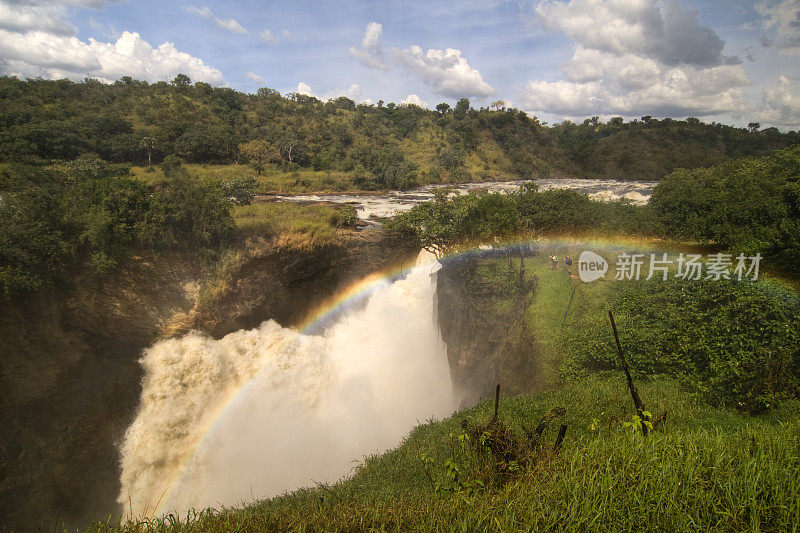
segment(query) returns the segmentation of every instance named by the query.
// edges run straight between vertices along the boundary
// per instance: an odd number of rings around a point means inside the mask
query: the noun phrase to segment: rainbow
[[[599,236],[579,236],[567,237],[561,236],[496,240],[490,244],[475,244],[462,247],[447,254],[441,254],[437,257],[431,254],[430,261],[438,260],[441,264],[456,262],[468,257],[490,253],[494,250],[524,246],[537,252],[554,250],[559,253],[578,246],[593,250],[625,250],[664,249],[668,247],[656,240]],[[374,273],[352,284],[321,304],[302,321],[296,329],[301,335],[318,335],[334,323],[344,312],[362,303],[377,287],[404,277],[417,263],[408,262],[399,266]],[[179,465],[172,474],[166,489],[156,504],[151,516],[160,516],[170,512],[165,507],[180,479],[199,448],[220,419],[224,417],[236,397],[256,377],[254,376],[219,402],[215,411],[197,434],[197,438]]]

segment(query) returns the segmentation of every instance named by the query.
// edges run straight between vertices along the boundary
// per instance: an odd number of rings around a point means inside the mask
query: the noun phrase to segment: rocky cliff
[[[446,260],[437,274],[437,305],[439,325],[442,337],[446,344],[454,390],[459,395],[462,405],[469,405],[481,398],[493,397],[495,385],[500,383],[504,394],[513,394],[533,389],[538,362],[538,346],[528,331],[524,316],[535,290],[536,279],[520,274],[518,264],[502,251]]]
[[[159,338],[196,328],[217,338],[241,328],[250,328],[271,317],[286,327],[299,323],[316,305],[362,276],[409,262],[417,251],[379,231],[342,233],[337,243],[303,250],[274,240],[249,243],[221,274],[206,267],[197,258],[176,255],[134,258],[121,273],[101,280],[87,273],[78,276],[72,286],[40,293],[20,301],[0,303],[0,416],[3,420],[0,441],[0,525],[13,530],[52,528],[57,523],[79,528],[92,519],[106,517],[119,511],[115,500],[120,488],[116,445],[134,415],[139,400],[141,371],[137,361],[141,351]]]

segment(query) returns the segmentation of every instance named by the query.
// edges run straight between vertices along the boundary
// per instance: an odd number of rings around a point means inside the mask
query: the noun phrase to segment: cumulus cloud
[[[448,97],[457,98],[473,96],[480,97],[495,95],[495,89],[483,80],[479,71],[470,67],[460,50],[449,48],[445,50],[431,49],[425,51],[419,46],[414,45],[407,49],[392,48],[392,57],[395,64],[419,79],[437,94]],[[366,25],[360,47],[350,46],[350,54],[367,67],[384,70],[391,70],[392,66],[384,57],[382,41],[382,25],[376,22],[371,22]]]
[[[200,7],[190,6],[185,9],[190,13],[191,13],[213,21],[221,28],[236,34],[247,34],[248,30],[243,27],[239,22],[232,18],[224,19],[218,17],[214,15],[210,8],[206,7]]]
[[[424,101],[416,94],[409,94],[407,98],[401,102],[401,104],[412,105],[416,105],[420,107],[427,108],[428,104]]]
[[[262,84],[266,81],[265,80],[264,78],[252,72],[246,72],[246,77],[257,83]]]
[[[113,44],[90,39],[86,43],[73,36],[64,36],[35,31],[22,34],[0,29],[0,73],[22,77],[40,77],[53,79],[62,78],[81,79],[87,76],[109,82],[127,75],[152,82],[173,78],[180,73],[184,73],[194,80],[220,84],[225,82],[220,71],[204,64],[202,60],[176,49],[172,43],[166,42],[154,48],[138,34],[125,31]]]
[[[420,46],[414,46],[404,50],[394,49],[394,58],[408,71],[417,76],[437,94],[448,97],[455,98],[474,96],[479,97],[486,97],[496,94],[495,89],[483,80],[479,71],[471,68],[459,50],[450,48],[446,50],[430,49],[424,52]]]
[[[700,24],[697,11],[685,8],[678,0],[668,0],[664,2],[654,2],[649,0],[571,0],[565,3],[556,0],[543,0],[534,9],[546,29],[562,32],[578,44],[605,52],[617,54],[633,54],[654,59],[668,65],[687,64],[701,66],[712,66],[741,62],[737,57],[727,57],[722,54],[724,42],[713,30]]]
[[[754,8],[762,17],[762,24],[765,30],[775,31],[776,39],[774,40],[764,36],[761,43],[768,47],[777,44],[783,54],[800,55],[800,0],[789,0],[767,1],[763,0],[755,3]]]
[[[776,84],[763,90],[763,103],[765,107],[757,117],[760,121],[772,124],[787,126],[795,126],[800,123],[800,85],[797,80],[793,81],[785,75],[780,75]]]
[[[38,30],[59,35],[74,35],[77,30],[73,25],[66,20],[66,9],[60,5],[45,5],[21,3],[17,4],[10,4],[6,2],[0,2],[0,29],[21,33]]]
[[[275,35],[268,29],[264,29],[259,35],[261,40],[273,46],[277,45],[280,39]]]
[[[155,47],[133,32],[118,33],[112,26],[106,27],[90,21],[92,27],[117,36],[113,42],[104,42],[91,38],[86,43],[75,36],[77,30],[66,20],[73,10],[81,8],[100,9],[114,1],[108,0],[61,0],[57,2],[42,0],[0,0],[0,74],[28,77],[83,79],[88,76],[108,83],[127,75],[153,82],[171,79],[181,72],[195,80],[218,84],[225,83],[219,70],[204,64],[202,60],[180,51],[171,43],[167,42]]]
[[[543,0],[534,8],[544,28],[563,33],[573,41],[574,51],[572,57],[560,67],[566,79],[552,82],[532,79],[520,94],[526,109],[553,113],[567,117],[584,116],[590,114],[617,114],[629,116],[648,114],[667,116],[706,115],[741,112],[747,107],[743,97],[743,88],[751,84],[738,58],[723,55],[724,43],[714,31],[700,25],[697,12],[683,7],[678,0],[655,2],[648,0],[570,0],[566,2]]]
[[[366,25],[360,48],[353,46],[350,47],[350,54],[358,59],[363,64],[367,67],[384,70],[389,70],[388,66],[384,60],[381,40],[382,32],[382,25],[376,22],[371,22]]]
[[[314,97],[324,101],[342,96],[344,96],[358,102],[365,101],[362,97],[362,90],[359,84],[353,84],[347,89],[336,88],[322,95],[317,94],[312,90],[311,86],[303,82],[299,82],[296,93]]]

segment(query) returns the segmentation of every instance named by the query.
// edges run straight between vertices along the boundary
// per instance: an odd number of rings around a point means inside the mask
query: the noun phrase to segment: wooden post
[[[645,407],[634,384],[626,361],[624,355],[619,338],[617,329],[612,311],[609,309],[609,315],[618,352],[627,379],[628,385],[637,413],[641,420],[642,431],[644,435],[648,435],[648,429],[645,423],[645,417],[643,413],[645,411]]]
[[[495,400],[494,415],[492,421],[497,421],[498,417],[499,404],[500,388],[500,384],[497,384],[496,389]]]

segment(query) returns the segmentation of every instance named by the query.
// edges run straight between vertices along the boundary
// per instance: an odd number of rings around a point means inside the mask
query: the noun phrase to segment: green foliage
[[[446,190],[439,190],[434,200],[419,205],[387,222],[387,228],[415,240],[422,247],[438,254],[443,254],[460,245],[501,238],[517,231],[520,227],[515,198],[511,195],[495,193],[480,196],[472,194],[448,198]]]
[[[592,232],[597,233],[620,233],[634,235],[658,235],[660,226],[652,211],[645,207],[637,206],[625,200],[606,202],[595,200],[575,191],[557,189],[539,192],[534,185],[530,185],[513,194],[460,195],[448,199],[447,190],[440,190],[434,200],[418,205],[387,223],[388,228],[418,242],[422,247],[438,253],[469,244],[485,244],[514,235],[545,232],[562,233]]]
[[[255,192],[259,185],[258,181],[251,177],[245,177],[222,181],[221,184],[223,192],[235,205],[249,205],[255,196]]]
[[[612,305],[627,359],[632,369],[642,375],[666,374],[677,377],[703,398],[715,405],[731,406],[754,413],[772,408],[785,398],[800,396],[800,297],[770,282],[745,282],[714,280],[689,281],[672,279],[665,281],[634,282],[623,284],[613,294]],[[579,329],[571,347],[572,356],[580,365],[593,370],[619,368],[615,345],[606,322]]]
[[[231,205],[220,182],[212,179],[198,180],[184,174],[178,174],[172,178],[156,185],[150,198],[149,210],[143,227],[142,236],[145,241],[157,247],[163,247],[191,249],[196,247],[210,249],[219,248],[232,236],[235,226],[231,211]]]
[[[391,189],[404,190],[418,185],[417,165],[406,159],[403,153],[397,146],[391,145],[380,147],[375,147],[368,145],[356,147],[354,154],[354,158],[365,171],[357,173],[354,177],[354,182],[359,186],[366,189]]]
[[[114,271],[136,247],[179,248],[197,251],[216,251],[233,235],[235,224],[230,213],[231,205],[227,190],[216,180],[192,178],[184,173],[172,171],[171,178],[152,186],[127,176],[127,167],[108,164],[94,157],[86,156],[64,165],[64,171],[45,171],[24,167],[3,172],[0,182],[0,296],[7,297],[42,288],[64,279],[83,261],[89,261],[100,275]],[[249,182],[244,184],[245,192],[254,186]]]
[[[74,249],[64,237],[64,230],[59,215],[58,202],[48,191],[40,188],[31,188],[23,191],[0,191],[0,297],[7,297],[20,292],[39,289],[56,280],[64,277],[74,256]]]
[[[760,158],[744,159],[730,162],[708,169],[683,170],[673,173],[654,189],[650,204],[664,225],[667,235],[675,238],[717,243],[727,250],[753,255],[758,252],[773,259],[795,273],[800,263],[800,148],[791,148]]]
[[[275,161],[254,161],[255,166],[267,170],[291,163],[306,169],[352,172],[359,163],[373,176],[365,184],[366,188],[407,187],[416,180],[411,174],[440,167],[437,156],[446,149],[463,153],[468,161],[486,168],[487,176],[507,178],[540,177],[549,175],[633,179],[660,178],[679,168],[695,168],[793,145],[800,141],[796,132],[785,133],[701,123],[698,119],[677,120],[644,118],[626,123],[617,116],[605,124],[595,117],[576,125],[567,121],[549,127],[500,101],[489,108],[473,109],[465,98],[452,107],[444,102],[431,111],[412,105],[358,105],[343,96],[326,102],[303,95],[291,94],[284,96],[267,87],[253,95],[203,83],[193,83],[182,74],[170,82],[150,84],[127,77],[107,86],[91,79],[82,81],[0,78],[0,159],[27,162],[73,159],[90,151],[108,161],[152,165],[168,154],[177,154],[190,163],[238,163],[238,146],[258,139],[271,144],[279,153]],[[383,164],[374,169],[364,162],[363,146],[377,152],[393,146],[412,165],[394,174]],[[474,168],[469,164],[442,175],[453,182],[472,178]]]
[[[149,208],[149,189],[142,182],[126,177],[106,177],[93,179],[77,179],[75,185],[66,189],[63,194],[62,207],[63,221],[68,230],[68,234],[74,236],[77,246],[86,246],[99,273],[107,273],[114,269],[121,260],[125,259],[130,247],[139,236]]]
[[[168,154],[164,159],[159,166],[164,174],[168,175],[176,171],[181,167],[183,163],[183,159],[175,154]]]

